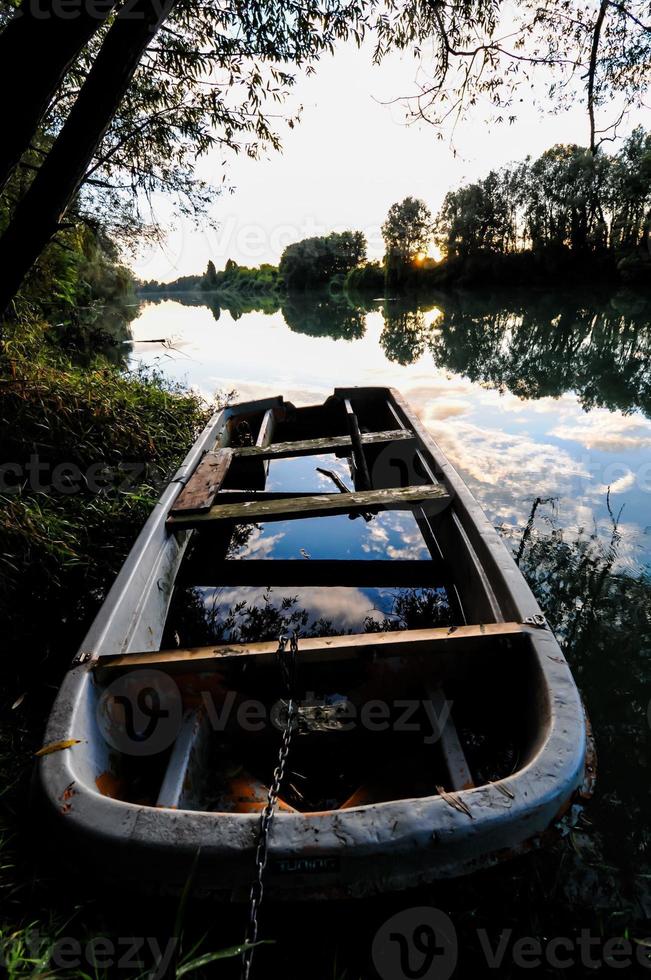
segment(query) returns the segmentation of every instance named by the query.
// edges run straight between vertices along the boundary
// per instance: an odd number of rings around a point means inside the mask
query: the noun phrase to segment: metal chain
[[[290,651],[286,651],[287,635],[282,633],[279,637],[277,654],[287,691],[287,713],[277,763],[268,792],[267,801],[261,816],[258,841],[255,859],[256,873],[250,893],[249,918],[244,943],[251,946],[256,943],[258,934],[258,916],[264,893],[264,876],[268,860],[268,845],[277,802],[284,777],[290,747],[294,730],[294,718],[297,708],[294,698],[296,655],[298,651],[298,637],[294,630],[290,636]],[[242,955],[242,980],[249,980],[255,948],[247,948]]]

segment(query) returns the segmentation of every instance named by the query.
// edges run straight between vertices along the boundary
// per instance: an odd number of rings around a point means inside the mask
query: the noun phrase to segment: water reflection
[[[271,315],[280,309],[280,299],[275,294],[243,296],[242,294],[230,295],[226,292],[217,293],[209,291],[197,290],[185,292],[180,291],[153,293],[146,293],[146,302],[155,306],[171,300],[185,306],[209,309],[215,321],[219,322],[223,310],[227,311],[234,320],[238,320],[247,313],[260,312]]]
[[[167,629],[188,646],[236,642],[276,641],[280,634],[295,630],[303,637],[341,635],[348,633],[385,632],[450,625],[453,618],[444,588],[360,588],[329,586],[304,588],[296,587],[224,587],[215,588],[185,588],[175,594]]]
[[[383,303],[384,328],[380,340],[388,359],[399,364],[412,364],[428,349],[436,365],[484,385],[528,399],[559,396],[569,391],[575,392],[586,410],[598,406],[621,411],[640,409],[651,416],[651,298],[626,291],[604,297],[543,293],[473,294],[440,295],[435,302],[418,307],[408,306],[404,300]]]
[[[351,340],[363,337],[365,330],[365,311],[354,305],[344,293],[318,292],[291,294],[283,300],[282,313],[286,323],[293,331],[314,336],[326,336],[334,339]]]
[[[651,298],[637,294],[621,292],[606,298],[582,297],[574,293],[570,296],[555,294],[500,296],[458,295],[441,303],[442,314],[430,343],[432,354],[437,363],[470,379],[530,399],[561,395],[568,391],[575,391],[585,409],[597,406],[624,411],[640,409],[651,415]]]
[[[130,323],[138,316],[139,308],[138,303],[123,303],[119,301],[113,304],[81,310],[78,314],[62,323],[53,325],[51,329],[58,348],[66,352],[72,362],[83,367],[90,365],[97,356],[101,355],[118,368],[126,369],[131,352],[131,344]]]
[[[434,322],[426,316],[424,310],[411,306],[403,299],[393,301],[387,301],[383,304],[382,311],[384,325],[380,338],[380,343],[389,361],[404,365],[411,364],[420,358],[431,345],[434,338]],[[429,307],[428,312],[435,308]]]
[[[616,572],[620,537],[617,522],[613,517],[610,541],[605,543],[595,533],[569,537],[548,512],[549,532],[527,534],[523,544],[520,565],[563,647],[584,698],[594,730],[598,754],[598,795],[588,811],[594,826],[574,841],[592,868],[600,890],[605,896],[619,890],[643,908],[648,899],[649,846],[651,842],[651,803],[648,790],[650,728],[647,713],[649,699],[648,666],[651,655],[651,579],[646,575],[627,575]]]
[[[186,329],[189,344],[194,343],[194,362],[178,361],[193,384],[229,384],[250,398],[282,393],[300,403],[317,402],[337,384],[393,384],[400,387],[463,474],[495,523],[501,526],[521,566],[569,658],[593,723],[599,756],[597,795],[579,828],[556,849],[494,873],[448,886],[462,909],[479,909],[468,918],[470,938],[479,924],[491,929],[496,945],[505,926],[520,930],[528,909],[549,908],[550,934],[563,936],[569,907],[586,923],[617,931],[640,924],[651,911],[651,871],[648,858],[651,817],[648,784],[648,666],[651,655],[651,580],[641,572],[651,550],[646,448],[651,447],[651,381],[651,299],[628,291],[609,295],[549,292],[446,294],[416,306],[390,300],[374,303],[367,319],[362,305],[307,294],[284,304],[283,316],[243,315],[235,327],[223,313],[217,331],[210,316]],[[409,528],[335,518],[357,557],[417,557]],[[302,560],[301,547],[316,559],[343,547],[338,534],[314,540],[294,529],[272,544],[270,538],[286,530],[278,524],[249,529],[239,544],[251,557],[272,546],[275,556]],[[289,471],[273,463],[269,479],[274,489],[322,489],[300,461]],[[308,609],[308,630],[318,617],[333,620],[325,606],[310,607],[304,595],[283,611],[283,595],[271,600],[270,624]],[[182,629],[207,629],[205,596],[195,595],[195,618]],[[556,499],[541,504],[523,543],[522,537],[535,495]],[[605,501],[609,484],[615,518],[623,501],[626,509],[616,529]],[[324,459],[321,463],[350,479],[340,460]],[[362,622],[370,598],[362,596],[356,616]],[[367,537],[373,526],[388,536]],[[178,320],[178,310],[170,310],[168,324]],[[152,321],[151,336],[163,336]],[[426,596],[419,599],[430,617]],[[477,888],[477,903],[467,900]],[[481,880],[490,882],[481,896]]]
[[[584,408],[600,407],[627,412],[639,408],[651,417],[651,297],[628,291],[600,295],[576,290],[569,293],[554,291],[535,293],[521,291],[438,294],[425,303],[411,302],[404,298],[379,301],[365,306],[343,292],[308,292],[282,297],[232,297],[202,293],[174,294],[174,299],[182,305],[208,307],[217,321],[224,309],[236,320],[253,310],[271,314],[281,309],[285,324],[295,333],[346,340],[361,339],[365,334],[365,318],[369,308],[380,310],[384,322],[379,342],[389,362],[409,366],[429,351],[436,366],[461,375],[473,381],[528,399],[559,396],[569,391],[576,392]],[[147,298],[157,304],[169,296]]]

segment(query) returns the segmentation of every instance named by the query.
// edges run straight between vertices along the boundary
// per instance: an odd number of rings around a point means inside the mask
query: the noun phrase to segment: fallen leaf
[[[50,743],[44,746],[35,753],[35,757],[41,757],[60,751],[67,749],[82,741],[79,739],[67,739]]]
[[[23,692],[15,701],[11,706],[11,710],[17,709],[23,702],[26,696],[26,692]]]

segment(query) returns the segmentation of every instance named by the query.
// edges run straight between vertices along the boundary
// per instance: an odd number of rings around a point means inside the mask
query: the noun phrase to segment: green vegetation
[[[285,249],[280,259],[279,272],[286,289],[291,291],[324,285],[338,278],[342,279],[365,260],[367,245],[364,235],[360,232],[346,231],[342,233],[333,233],[327,236],[309,238],[290,245]]]
[[[278,268],[267,263],[254,268],[239,265],[230,258],[222,271],[218,271],[211,259],[203,276],[185,276],[167,284],[153,280],[139,284],[139,292],[143,295],[170,294],[200,290],[214,296],[224,307],[237,300],[268,299],[307,290],[342,285],[347,274],[361,267],[366,257],[366,239],[361,232],[345,231],[324,236],[305,239],[290,245],[283,251]]]
[[[434,222],[423,202],[408,198],[392,207],[383,228],[386,246],[385,267],[387,292],[421,292],[453,285],[497,284],[512,285],[606,280],[651,285],[651,135],[638,127],[614,155],[573,145],[555,145],[538,158],[491,171],[485,178],[448,193]],[[433,240],[444,257],[440,263],[427,259],[426,254]],[[363,283],[358,272],[350,281],[360,290]],[[370,274],[370,289],[376,288],[376,276]]]
[[[255,304],[256,300],[269,300],[280,293],[281,286],[278,269],[270,264],[264,264],[255,268],[238,265],[235,261],[228,259],[224,269],[218,272],[212,260],[208,264],[206,271],[202,276],[184,276],[170,283],[163,283],[153,280],[138,284],[138,292],[145,297],[189,293],[199,291],[207,295],[212,305],[219,306],[229,306],[246,305],[247,301]]]
[[[578,272],[588,280],[606,277],[651,283],[651,256],[648,249],[651,230],[651,136],[638,127],[615,154],[595,153],[579,146],[554,146],[539,158],[493,171],[484,179],[447,194],[436,222],[436,241],[448,259],[445,277],[521,281],[574,278]]]
[[[386,220],[382,226],[382,233],[385,245],[385,257],[384,262],[387,291],[408,289],[424,260],[431,241],[433,228],[431,212],[423,201],[408,196],[401,202],[391,206]]]
[[[70,661],[161,488],[206,421],[210,406],[155,374],[127,371],[128,321],[134,313],[131,277],[117,260],[117,249],[103,228],[81,223],[65,230],[45,252],[5,325],[0,351],[0,423],[3,453],[0,467],[0,607],[4,637],[3,648],[12,663],[0,680],[0,895],[3,910],[0,922],[0,956],[10,978],[65,975],[51,959],[58,937],[71,935],[84,942],[103,930],[93,906],[94,896],[74,893],[58,883],[33,879],[34,837],[28,820],[30,771],[53,698]],[[79,908],[72,924],[69,909]]]

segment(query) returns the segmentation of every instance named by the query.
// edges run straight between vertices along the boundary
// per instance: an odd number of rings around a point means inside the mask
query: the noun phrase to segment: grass
[[[9,340],[2,353],[0,379],[0,423],[2,427],[4,461],[9,465],[0,499],[0,529],[3,539],[0,567],[1,612],[8,614],[17,594],[26,592],[24,576],[27,571],[30,589],[50,593],[60,585],[69,592],[71,574],[90,576],[91,587],[100,589],[118,568],[134,535],[164,483],[205,424],[211,409],[201,398],[165,381],[159,373],[123,372],[100,359],[86,368],[73,365],[42,343],[36,347]]]
[[[124,372],[101,357],[81,366],[64,355],[47,324],[34,319],[6,325],[0,356],[0,422],[5,469],[0,502],[0,614],[3,624],[5,667],[0,680],[0,860],[0,957],[9,978],[87,975],[52,963],[58,940],[64,935],[85,943],[94,935],[108,935],[92,893],[84,896],[56,881],[36,877],[29,813],[29,784],[34,752],[39,746],[45,721],[62,676],[158,494],[216,407],[153,372]],[[187,955],[180,962],[188,975],[193,957]],[[91,977],[104,974],[87,966]]]

